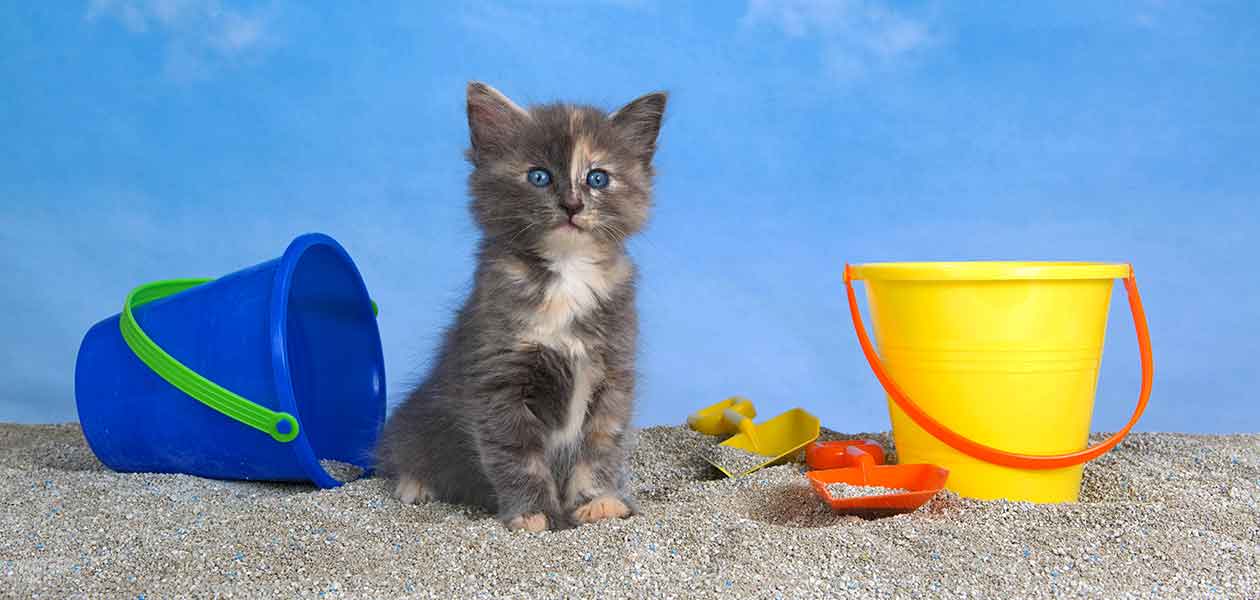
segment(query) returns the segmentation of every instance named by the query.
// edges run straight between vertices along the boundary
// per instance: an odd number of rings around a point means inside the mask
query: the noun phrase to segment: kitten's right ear
[[[529,118],[528,114],[504,95],[494,88],[481,82],[471,81],[467,87],[467,113],[472,147],[468,156],[476,165],[481,157],[494,154],[503,150],[515,131]]]

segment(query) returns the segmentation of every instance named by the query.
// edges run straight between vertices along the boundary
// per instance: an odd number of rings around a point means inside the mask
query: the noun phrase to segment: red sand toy
[[[806,449],[806,461],[811,470],[806,473],[816,493],[838,513],[873,518],[914,511],[932,498],[944,487],[949,471],[941,466],[928,464],[884,465],[884,450],[875,440],[814,441]],[[910,490],[904,493],[843,498],[834,497],[826,486],[835,483],[844,483],[855,486],[874,486]]]

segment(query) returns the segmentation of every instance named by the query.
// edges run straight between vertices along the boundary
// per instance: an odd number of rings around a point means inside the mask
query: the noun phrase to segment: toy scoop
[[[845,440],[839,441],[814,442],[806,450],[806,461],[811,469],[806,475],[815,491],[837,513],[873,518],[914,511],[931,499],[944,487],[949,471],[941,466],[927,464],[883,465],[884,455],[882,447],[874,440]],[[873,486],[904,490],[906,492],[850,497],[836,497],[827,487],[840,482],[853,486]]]
[[[738,477],[789,458],[818,438],[821,423],[817,417],[800,408],[791,409],[760,424],[754,424],[751,419],[732,407],[727,407],[721,413],[726,425],[740,432],[715,447],[705,459],[729,477]]]
[[[728,436],[740,431],[738,423],[725,418],[725,412],[729,409],[751,419],[756,416],[756,409],[749,399],[738,396],[733,396],[692,413],[687,420],[688,426],[694,430],[709,435],[721,435]]]

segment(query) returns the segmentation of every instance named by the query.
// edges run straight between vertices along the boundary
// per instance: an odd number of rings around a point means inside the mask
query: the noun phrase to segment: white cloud
[[[148,30],[148,17],[145,10],[136,2],[105,0],[90,0],[87,15],[88,20],[94,20],[105,14],[112,16],[122,23],[128,30],[134,33],[142,33]]]
[[[132,33],[160,35],[166,41],[166,47],[163,70],[169,78],[179,81],[192,81],[209,78],[215,64],[261,52],[271,39],[269,11],[259,10],[248,12],[227,6],[220,0],[89,0],[86,20],[114,19]]]
[[[928,22],[896,12],[879,1],[863,0],[750,0],[746,12],[741,21],[745,27],[769,25],[777,28],[789,38],[817,38],[822,46],[822,62],[832,76],[845,80],[859,79],[872,69],[887,67],[932,44],[934,39]]]
[[[248,18],[234,13],[223,16],[223,25],[218,33],[212,39],[212,43],[217,47],[226,52],[238,52],[254,46],[263,40],[265,33],[265,22],[260,18]]]

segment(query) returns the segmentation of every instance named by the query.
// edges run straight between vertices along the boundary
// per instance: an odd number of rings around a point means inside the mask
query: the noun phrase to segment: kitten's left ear
[[[667,101],[667,92],[655,92],[637,98],[613,113],[609,118],[613,125],[624,133],[638,152],[641,159],[646,163],[651,161],[656,150],[656,144]]]

